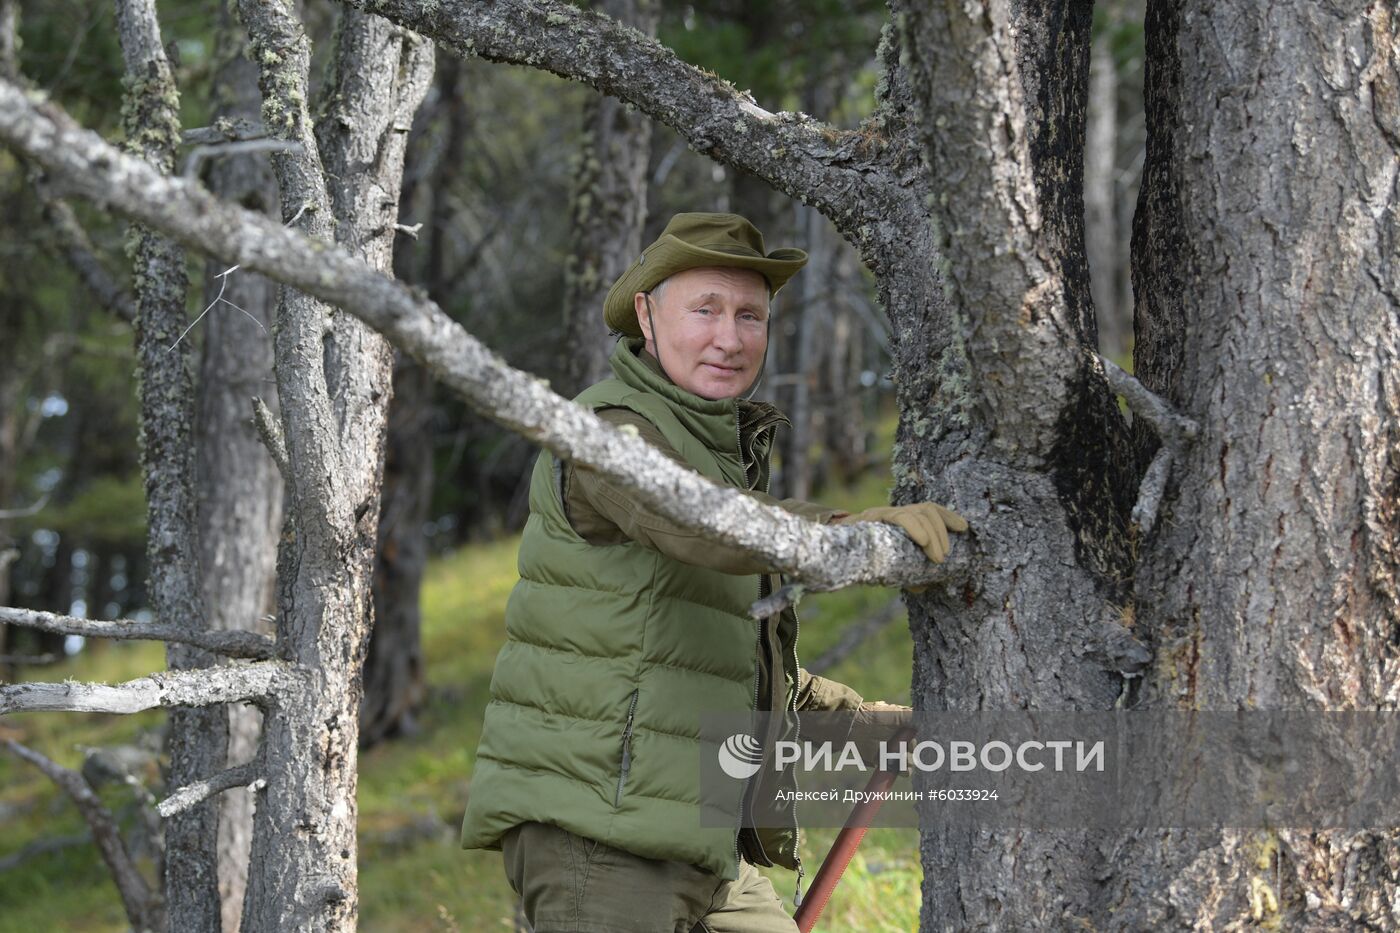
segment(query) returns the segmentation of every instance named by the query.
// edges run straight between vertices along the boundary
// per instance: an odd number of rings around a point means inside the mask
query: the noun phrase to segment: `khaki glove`
[[[948,532],[965,532],[969,528],[967,521],[956,512],[933,502],[925,502],[906,506],[883,506],[832,519],[831,524],[846,524],[863,521],[884,522],[898,525],[926,554],[933,563],[942,563],[949,550]],[[926,587],[910,587],[911,592],[922,592]]]
[[[892,752],[899,747],[894,740],[897,733],[914,727],[913,712],[911,707],[886,703],[882,701],[864,701],[856,714],[850,735],[866,764],[878,768],[881,763],[881,742]],[[907,769],[908,755],[906,754],[904,761]],[[891,761],[896,763],[900,760],[892,757]]]

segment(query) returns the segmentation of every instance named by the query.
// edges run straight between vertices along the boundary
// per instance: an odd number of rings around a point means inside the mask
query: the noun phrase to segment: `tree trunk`
[[[1149,153],[1133,242],[1138,372],[1147,385],[1202,423],[1202,435],[1177,466],[1161,530],[1140,548],[1135,626],[1152,636],[1159,658],[1146,680],[1144,703],[1163,708],[1394,710],[1400,678],[1396,568],[1400,553],[1400,273],[1397,269],[1397,156],[1400,152],[1400,58],[1393,7],[1374,3],[1274,5],[1235,0],[1226,3],[1152,2],[1147,19]],[[1144,832],[1126,841],[1107,905],[1118,929],[1250,925],[1305,929],[1389,929],[1400,925],[1400,853],[1395,832],[1277,832]],[[1144,457],[1154,445],[1140,437]]]
[[[193,630],[206,629],[197,538],[193,433],[194,390],[190,359],[193,344],[180,339],[185,328],[187,284],[184,249],[152,230],[135,225],[127,235],[133,267],[141,424],[139,440],[147,503],[150,602],[159,621]],[[162,43],[154,5],[150,0],[117,0],[117,20],[128,78],[124,117],[128,146],[163,173],[171,174],[181,131],[178,95]],[[168,921],[173,929],[198,933],[221,933],[216,845],[219,808],[210,799],[173,816],[165,825],[164,898],[158,917],[145,920],[158,930]],[[227,720],[221,709],[176,707],[168,717],[169,786],[178,788],[220,771],[225,763]],[[168,644],[166,665],[173,671],[211,667],[218,656],[192,645]]]
[[[566,271],[565,324],[561,366],[566,381],[559,391],[568,398],[609,374],[608,359],[616,338],[609,335],[602,321],[603,302],[611,285],[638,256],[647,212],[647,171],[651,148],[651,127],[649,118],[612,96],[590,97],[583,111],[583,130],[570,209],[570,253]],[[657,0],[598,0],[598,9],[649,36],[655,36],[658,15]]]
[[[282,520],[283,478],[259,437],[253,421],[253,398],[261,398],[277,411],[270,327],[276,307],[276,284],[243,269],[221,277],[228,265],[215,262],[206,264],[204,305],[214,305],[205,319],[198,414],[199,533],[205,597],[211,629],[240,629],[271,634],[274,628],[265,618],[274,610],[275,559]],[[252,835],[253,795],[239,787],[219,797],[218,858],[223,933],[240,929]],[[257,85],[257,68],[245,57],[246,35],[229,10],[221,7],[215,42],[214,119],[259,121],[261,99]],[[224,200],[279,217],[276,182],[264,154],[236,155],[215,159],[208,173],[207,186]],[[262,712],[253,704],[228,705],[228,764],[237,765],[254,759],[261,731]]]
[[[282,289],[275,335],[276,366],[291,484],[294,537],[279,552],[279,647],[305,673],[301,689],[265,715],[263,751],[267,784],[258,797],[243,929],[260,931],[353,930],[357,917],[356,813],[358,731],[362,667],[372,624],[371,584],[392,363],[387,344],[357,320],[291,290]],[[260,71],[264,119],[278,136],[300,143],[300,150],[275,156],[283,214],[289,223],[297,219],[315,237],[335,239],[381,270],[390,264],[408,129],[431,76],[431,45],[375,16],[347,10],[337,32],[333,77],[327,88],[322,120],[313,134],[306,102],[310,44],[289,5],[244,2],[240,9]]]
[[[430,374],[410,358],[396,352],[393,373],[393,399],[390,408],[373,591],[375,624],[364,664],[364,695],[360,712],[360,749],[365,749],[395,735],[416,733],[415,717],[427,697],[421,638],[420,589],[427,558],[427,541],[424,531],[432,489],[433,471],[431,431],[433,384]]]

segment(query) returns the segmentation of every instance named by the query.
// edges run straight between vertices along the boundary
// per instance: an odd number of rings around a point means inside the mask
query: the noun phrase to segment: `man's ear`
[[[634,296],[634,310],[643,335],[648,345],[652,343],[653,337],[649,311],[647,305],[647,294],[638,291]]]

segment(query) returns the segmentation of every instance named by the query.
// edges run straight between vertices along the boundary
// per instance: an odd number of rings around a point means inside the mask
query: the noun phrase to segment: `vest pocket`
[[[639,688],[633,690],[630,696],[624,732],[622,738],[620,767],[614,805],[619,807],[631,764],[631,747],[635,709],[637,704],[639,692]]]

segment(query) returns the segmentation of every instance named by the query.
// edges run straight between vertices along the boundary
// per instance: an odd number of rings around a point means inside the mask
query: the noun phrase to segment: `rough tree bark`
[[[561,368],[566,380],[559,393],[569,397],[609,374],[608,357],[615,342],[601,325],[602,306],[609,287],[640,253],[642,231],[647,217],[647,171],[651,149],[651,120],[614,96],[590,97],[582,114],[583,129],[570,208],[570,252],[567,266]],[[600,0],[596,5],[602,12],[650,37],[655,35],[658,17],[657,0]]]
[[[141,455],[147,506],[147,550],[150,560],[149,599],[157,617],[163,624],[207,629],[200,572],[193,435],[194,393],[190,343],[180,339],[185,328],[188,285],[183,247],[139,224],[128,231],[128,251],[133,265]],[[181,137],[178,92],[162,44],[154,3],[149,0],[116,0],[117,23],[126,67],[124,121],[128,147],[162,172],[170,174]],[[200,933],[221,933],[216,846],[219,808],[208,800],[172,817],[165,824],[162,927],[167,918],[179,929]],[[228,724],[222,710],[209,707],[175,707],[169,715],[167,782],[178,787],[224,768]],[[208,668],[216,662],[216,656],[193,645],[167,644],[167,666],[173,671]]]
[[[1164,398],[1199,419],[1203,434],[1176,465],[1160,531],[1139,548],[1135,628],[1151,636],[1159,655],[1144,687],[1144,703],[1165,708],[1394,710],[1400,700],[1400,611],[1395,579],[1400,562],[1400,212],[1400,47],[1393,3],[1290,4],[1150,2],[1147,21],[1148,161],[1133,238],[1138,374]],[[1390,929],[1400,926],[1400,841],[1395,832],[1145,832],[1121,842],[1105,906],[1124,928],[1265,925],[1303,929]],[[1154,444],[1139,437],[1144,458]]]
[[[337,45],[335,82],[325,90],[333,109],[315,127],[336,204],[336,239],[380,270],[391,270],[405,154],[414,114],[433,79],[433,46],[383,19],[346,9]],[[389,583],[390,576],[373,577],[405,557],[413,567],[412,553],[377,553],[391,533],[400,544],[421,538],[422,521],[413,518],[425,508],[427,491],[421,482],[402,486],[392,503],[391,527],[383,529],[378,487],[384,477],[389,409],[393,385],[393,350],[387,341],[355,318],[337,314],[337,352],[328,358],[328,380],[342,398],[361,398],[356,405],[367,414],[374,411],[374,423],[357,424],[340,414],[347,443],[370,442],[364,453],[373,460],[348,465],[355,476],[375,476],[372,537],[360,545],[370,562],[364,611],[375,630],[380,627],[376,611],[388,596],[410,602],[393,608],[392,625],[382,633],[366,633],[370,642],[361,650],[360,689],[356,697],[358,722],[364,720],[364,701],[371,676],[386,717],[380,726],[399,726],[403,706],[415,703],[413,665],[421,650],[417,636],[417,576],[385,591],[375,585]],[[420,439],[427,436],[423,422],[401,418],[398,429]],[[402,625],[401,611],[412,615],[412,626]]]
[[[252,399],[261,397],[274,413],[277,405],[272,373],[273,356],[270,326],[276,306],[276,285],[263,277],[242,271],[224,274],[228,267],[213,261],[205,267],[204,305],[213,305],[203,321],[204,337],[200,375],[197,430],[200,558],[210,629],[272,632],[269,615],[275,607],[275,558],[282,519],[283,479],[256,432]],[[221,5],[215,41],[214,127],[256,124],[261,106],[256,67],[245,57],[246,35],[230,9]],[[252,837],[253,795],[240,787],[219,797],[218,872],[223,931],[233,933],[240,928]],[[277,217],[277,185],[264,154],[230,154],[213,162],[206,176],[209,189],[223,199]],[[253,760],[261,731],[261,713],[255,705],[229,705],[227,759],[232,766]]]
[[[371,583],[392,360],[388,344],[358,321],[306,295],[284,288],[279,302],[275,352],[294,532],[279,553],[279,647],[307,672],[304,693],[285,697],[265,720],[262,753],[266,783],[258,797],[243,927],[258,930],[353,930],[359,905],[356,878],[356,789],[361,672],[372,623]],[[396,229],[404,147],[412,116],[431,79],[431,45],[373,15],[347,10],[337,30],[333,77],[326,90],[322,122],[313,129],[308,108],[309,42],[292,8],[286,3],[259,4],[248,0],[239,6],[260,71],[264,122],[270,133],[301,147],[274,155],[284,218],[319,240],[334,240],[378,268],[388,268]]]
[[[427,695],[421,638],[420,591],[427,560],[426,523],[434,475],[432,424],[433,396],[431,376],[412,358],[396,349],[386,441],[384,475],[373,588],[375,622],[364,664],[359,743],[362,751],[392,736],[416,732],[416,715]],[[434,73],[434,86],[417,116],[405,161],[414,168],[404,176],[403,211],[424,224],[418,238],[401,237],[395,246],[394,266],[397,277],[420,285],[439,303],[459,271],[445,262],[453,212],[451,191],[463,163],[469,128],[466,87],[460,62],[449,57]]]

